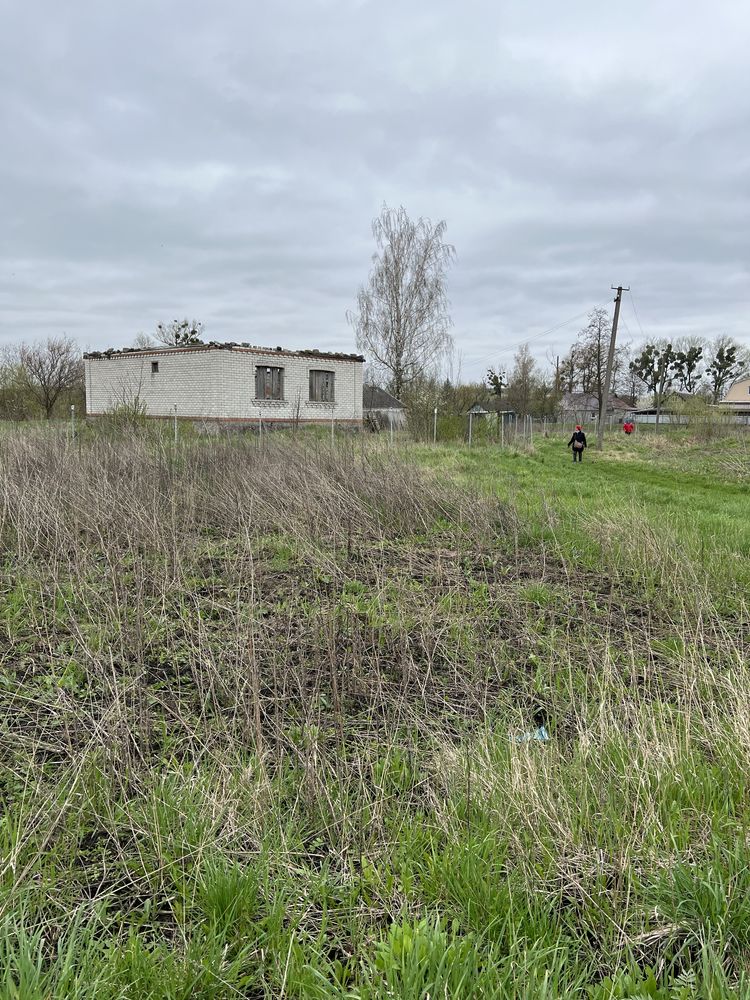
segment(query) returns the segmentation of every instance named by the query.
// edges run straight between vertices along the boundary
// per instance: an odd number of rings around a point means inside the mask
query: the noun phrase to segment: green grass
[[[343,441],[333,450],[326,441],[186,442],[176,450],[92,435],[79,448],[38,435],[4,441],[0,475],[0,998],[415,998],[738,998],[750,995],[750,772],[747,584],[750,500],[735,441],[706,445],[680,436],[622,442],[574,467],[561,439],[538,440],[532,452]],[[523,740],[543,724],[549,740]]]
[[[748,484],[721,470],[721,455],[732,455],[738,448],[733,438],[704,444],[643,436],[636,440],[608,437],[603,453],[588,447],[581,465],[572,463],[570,449],[565,448],[566,436],[557,434],[546,439],[537,435],[530,451],[485,444],[472,448],[453,446],[409,446],[408,450],[427,466],[454,476],[468,486],[491,490],[503,496],[523,494],[572,510],[584,517],[594,515],[601,505],[616,504],[626,517],[629,504],[634,504],[652,514],[662,513],[685,518],[694,512],[709,531],[734,515],[745,515],[749,494]],[[734,536],[750,541],[750,527],[745,516],[740,516],[737,530],[747,534]]]
[[[590,446],[581,465],[574,465],[564,435],[554,434],[546,439],[537,435],[530,451],[485,444],[473,448],[410,446],[409,451],[422,465],[471,489],[482,490],[513,501],[527,515],[529,532],[544,533],[550,515],[563,521],[572,544],[599,536],[598,523],[615,521],[633,536],[646,527],[676,538],[676,546],[688,548],[690,557],[698,559],[713,577],[720,576],[744,586],[749,585],[750,529],[750,473],[740,478],[729,464],[743,447],[734,437],[702,442],[667,434],[660,438],[645,433],[635,440],[609,436],[602,454]],[[745,469],[750,468],[750,460],[745,459]]]

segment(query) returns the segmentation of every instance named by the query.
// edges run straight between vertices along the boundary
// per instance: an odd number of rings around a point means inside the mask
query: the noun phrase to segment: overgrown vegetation
[[[524,451],[426,449],[392,453],[364,438],[331,445],[315,438],[258,442],[130,440],[109,430],[72,443],[50,435],[9,435],[0,442],[0,625],[4,637],[0,682],[0,995],[16,998],[445,997],[718,998],[747,995],[750,918],[748,686],[748,526],[728,519],[747,510],[742,451],[727,444],[720,477],[708,476],[701,443],[660,444],[662,463],[633,441],[574,470],[559,441]]]

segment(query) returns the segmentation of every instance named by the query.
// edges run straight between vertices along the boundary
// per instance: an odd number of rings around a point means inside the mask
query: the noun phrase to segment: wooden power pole
[[[603,447],[604,429],[609,400],[610,386],[614,359],[616,338],[622,294],[623,290],[630,291],[629,287],[624,289],[622,285],[616,288],[615,307],[608,354],[602,400],[602,405],[599,417],[597,433],[597,450],[601,451]],[[616,286],[611,286],[613,290]]]

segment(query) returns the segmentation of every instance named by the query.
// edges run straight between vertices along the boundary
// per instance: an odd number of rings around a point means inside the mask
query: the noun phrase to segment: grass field
[[[0,998],[475,998],[728,998],[750,996],[750,691],[748,585],[750,581],[750,495],[747,445],[734,439],[703,442],[671,435],[619,440],[575,468],[561,438],[540,439],[527,451],[346,440],[333,447],[319,439],[183,443],[89,435],[78,441],[12,434],[0,440]]]

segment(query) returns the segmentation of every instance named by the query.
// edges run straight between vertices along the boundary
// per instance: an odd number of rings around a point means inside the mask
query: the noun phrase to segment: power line
[[[582,318],[588,315],[591,310],[588,309],[583,312],[571,317],[540,333],[531,337],[528,337],[516,344],[503,348],[476,360],[475,364],[480,364],[513,351],[529,343],[535,342],[561,329],[574,321]],[[604,306],[598,306],[595,308],[601,308]]]
[[[646,336],[643,330],[639,316],[636,306],[635,299],[631,290],[630,295],[630,299],[633,309],[642,337],[645,341]]]

